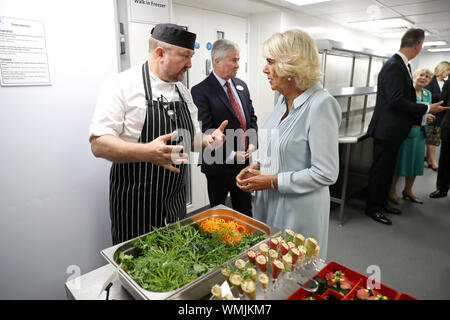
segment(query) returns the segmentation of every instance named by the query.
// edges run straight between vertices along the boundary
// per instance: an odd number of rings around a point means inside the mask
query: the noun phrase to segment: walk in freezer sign
[[[5,17],[0,16],[0,82],[1,86],[19,86],[42,85],[50,85],[50,81],[44,27],[43,22]]]
[[[132,22],[136,22],[152,24],[166,23],[170,22],[170,17],[172,1],[170,0],[129,0],[130,6],[130,19]]]

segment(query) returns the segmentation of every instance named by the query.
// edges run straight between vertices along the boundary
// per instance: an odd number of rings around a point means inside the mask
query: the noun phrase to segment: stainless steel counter
[[[353,145],[369,137],[367,132],[373,112],[373,108],[365,114],[356,114],[358,115],[343,118],[343,120],[339,129],[339,143],[341,144],[344,153],[343,158],[343,174],[342,191],[340,197],[331,197],[331,201],[340,204],[339,219],[339,225],[342,226],[343,222],[345,205],[347,194],[347,189],[352,145]]]
[[[65,283],[66,294],[68,299],[73,300],[105,300],[107,293],[102,288],[109,283],[108,279],[115,273],[115,268],[110,263],[86,274],[80,276]],[[109,300],[132,300],[133,298],[122,286],[118,278],[116,277],[112,281],[113,285],[110,289]]]
[[[109,279],[115,272],[115,268],[110,263],[86,274],[80,276],[65,283],[66,295],[69,300],[106,300],[106,291],[101,291],[103,287],[109,283]],[[290,279],[286,277],[279,282],[277,290],[272,293],[265,294],[261,292],[257,295],[257,299],[282,300],[286,299],[299,288],[297,281],[299,280],[303,282],[308,278],[312,277],[321,269],[325,266],[325,261],[320,261],[316,266],[310,265],[302,270],[301,274],[296,275],[296,278]],[[122,285],[116,276],[112,281],[112,286],[110,289],[109,300],[132,300],[134,299]],[[207,295],[203,299],[209,299],[211,295]]]

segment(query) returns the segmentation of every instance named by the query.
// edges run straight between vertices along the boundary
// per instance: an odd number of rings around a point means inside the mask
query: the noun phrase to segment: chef
[[[160,227],[183,218],[186,214],[185,176],[188,163],[188,151],[200,151],[207,147],[214,149],[222,145],[225,139],[223,132],[227,124],[227,120],[209,135],[201,132],[197,117],[197,109],[192,100],[189,90],[180,82],[191,65],[196,35],[175,24],[158,24],[152,30],[149,40],[149,59],[113,77],[101,90],[90,126],[90,141],[93,155],[112,161],[109,194],[111,226],[113,244],[117,244],[152,231],[152,227]]]

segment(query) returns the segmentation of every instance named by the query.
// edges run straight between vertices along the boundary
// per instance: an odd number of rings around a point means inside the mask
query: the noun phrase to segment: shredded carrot
[[[212,233],[217,231],[221,234],[220,238],[224,240],[229,244],[235,244],[241,241],[242,234],[247,233],[247,230],[245,226],[236,221],[231,220],[227,222],[223,219],[214,217],[212,217],[200,222],[200,226],[207,232]]]

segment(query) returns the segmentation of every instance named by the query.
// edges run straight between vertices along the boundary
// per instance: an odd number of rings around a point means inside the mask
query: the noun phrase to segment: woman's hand
[[[428,115],[427,113],[426,120],[426,124],[429,124],[433,122],[436,118],[435,116],[429,113]]]
[[[236,178],[237,185],[240,189],[244,191],[249,192],[267,189],[272,189],[272,179],[275,177],[272,175],[263,173],[259,170],[253,167],[249,166],[241,171]]]
[[[244,180],[252,177],[256,175],[249,170],[254,169],[259,170],[260,166],[259,162],[255,162],[253,163],[252,163],[248,166],[240,171],[240,172],[236,177],[236,185],[240,188],[242,187],[241,182]]]

